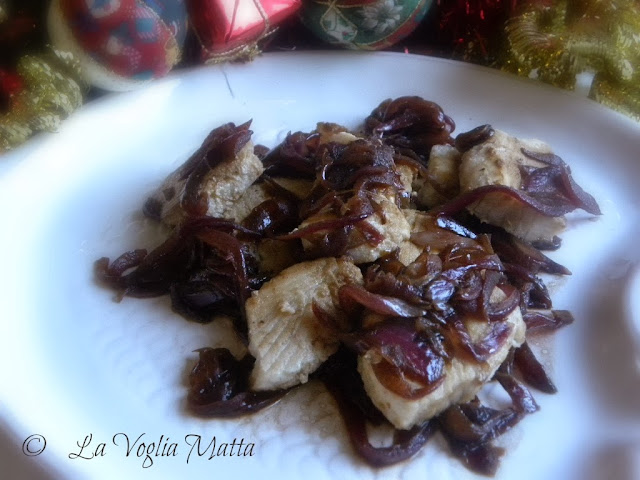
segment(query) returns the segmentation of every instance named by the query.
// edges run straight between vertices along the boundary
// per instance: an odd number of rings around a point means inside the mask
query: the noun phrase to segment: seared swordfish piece
[[[246,301],[246,311],[249,333],[249,350],[256,360],[250,379],[251,390],[274,390],[287,388],[307,381],[309,374],[316,370],[329,356],[337,351],[339,343],[335,330],[318,319],[314,312],[314,306],[345,325],[347,320],[338,308],[338,291],[344,284],[361,284],[363,280],[359,268],[347,260],[332,258],[324,258],[316,260],[299,263],[288,268],[266,283]]]
[[[462,194],[487,185],[502,185],[520,190],[523,182],[522,167],[540,168],[548,166],[525,155],[523,149],[536,153],[546,154],[551,152],[551,148],[546,144],[538,140],[526,140],[513,137],[499,130],[494,130],[494,136],[462,153],[459,170],[460,193]],[[469,206],[468,210],[484,222],[501,227],[528,242],[551,242],[553,238],[565,229],[566,223],[564,216],[547,216],[503,193],[496,192],[488,194],[478,201]]]
[[[489,381],[506,358],[511,348],[520,346],[525,340],[526,327],[518,307],[504,321],[508,322],[510,329],[507,339],[485,362],[479,363],[456,357],[446,364],[443,382],[434,390],[423,397],[414,400],[404,398],[389,390],[380,382],[375,373],[374,366],[377,360],[371,350],[358,358],[358,368],[367,394],[374,404],[395,427],[401,429],[409,429],[443,412],[449,406],[470,401],[475,397],[485,383]],[[491,325],[476,320],[469,320],[464,323],[473,342],[484,337]],[[504,298],[504,293],[497,286],[490,297],[496,302]]]

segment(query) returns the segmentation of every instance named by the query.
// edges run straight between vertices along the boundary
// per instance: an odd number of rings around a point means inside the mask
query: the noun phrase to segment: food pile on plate
[[[456,456],[477,473],[494,474],[502,452],[492,441],[538,407],[526,385],[551,394],[556,389],[526,341],[530,333],[554,330],[573,321],[570,312],[555,310],[540,274],[566,275],[570,272],[541,253],[541,249],[558,249],[566,214],[578,208],[595,215],[600,213],[597,203],[573,181],[569,167],[542,141],[517,139],[487,124],[453,137],[454,123],[437,104],[415,96],[383,101],[366,119],[358,133],[333,123],[319,123],[315,131],[292,133],[272,151],[252,143],[250,124],[225,124],[212,131],[199,149],[144,202],[144,214],[171,227],[171,235],[154,251],[131,250],[112,262],[105,258],[96,261],[97,276],[123,296],[144,297],[170,294],[173,309],[192,321],[209,322],[222,315],[230,316],[247,349],[244,358],[236,358],[226,348],[202,348],[190,378],[189,407],[200,416],[231,417],[257,411],[313,378],[325,383],[337,401],[356,452],[373,466],[390,465],[414,455],[439,430]],[[507,409],[484,406],[478,397],[484,385],[498,381],[512,401]],[[390,446],[373,446],[367,435],[367,424],[392,424],[395,434]]]

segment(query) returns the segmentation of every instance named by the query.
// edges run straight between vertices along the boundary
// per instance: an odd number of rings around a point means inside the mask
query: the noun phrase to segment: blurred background
[[[82,105],[108,92],[138,88],[174,70],[205,64],[231,62],[248,62],[263,52],[320,49],[383,50],[435,56],[478,64],[535,79],[569,90],[579,89],[591,98],[633,118],[640,119],[640,1],[634,0],[213,0],[0,0],[0,152],[14,148],[41,131],[55,131],[63,120]]]

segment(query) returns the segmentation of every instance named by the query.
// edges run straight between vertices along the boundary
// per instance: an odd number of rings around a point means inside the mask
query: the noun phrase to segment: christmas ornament
[[[640,3],[633,0],[566,0],[555,2],[551,5],[530,5],[524,12],[508,21],[506,28],[509,44],[503,69],[527,76],[535,75],[541,80],[563,88],[574,89],[576,74],[583,72],[595,73],[589,96],[616,109],[640,119]]]
[[[400,41],[408,35],[417,27],[432,4],[432,0],[303,0],[302,22],[321,39],[329,43],[352,49],[378,50],[388,47]]]
[[[83,78],[89,83],[106,90],[126,90],[134,88],[150,80],[164,76],[179,62],[187,28],[187,14],[184,0],[52,0],[48,19],[50,38],[56,47],[73,52],[81,61]]]
[[[296,12],[300,6],[300,0],[187,0],[188,11],[193,27],[202,47],[202,60],[208,63],[213,63],[232,60],[249,60],[260,52],[259,43],[275,31],[275,25]]]
[[[80,65],[69,52],[52,51],[38,55],[25,55],[18,61],[15,74],[4,73],[0,78],[2,91],[8,94],[7,108],[4,113],[0,112],[0,153],[21,144],[34,134],[41,131],[55,131],[59,126],[61,121],[82,105],[83,99],[80,77]]]

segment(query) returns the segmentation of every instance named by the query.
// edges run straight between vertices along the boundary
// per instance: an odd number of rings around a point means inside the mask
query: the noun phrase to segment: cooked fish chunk
[[[369,228],[381,235],[382,239],[378,244],[370,244],[356,227],[350,234],[345,255],[351,259],[355,264],[373,262],[385,254],[394,251],[401,243],[410,237],[410,228],[402,211],[389,196],[379,192],[371,192],[371,199],[377,206],[377,211],[362,221]],[[298,228],[304,228],[314,224],[338,218],[335,214],[321,212],[306,219]],[[303,247],[307,250],[315,250],[317,242],[322,242],[325,232],[319,232],[303,240]]]
[[[316,370],[339,347],[339,341],[331,330],[316,318],[313,311],[313,303],[339,321],[345,321],[337,307],[338,301],[338,290],[345,284],[361,284],[363,280],[360,270],[352,263],[343,259],[323,258],[317,260],[299,263],[288,268],[265,284],[246,301],[246,312],[249,331],[249,350],[256,360],[250,379],[251,390],[273,390],[287,388],[307,381],[309,374]]]
[[[419,234],[426,231],[437,231],[440,229],[435,224],[435,218],[431,215],[425,212],[413,209],[401,209],[410,227],[410,231],[411,237],[400,244],[397,253],[398,259],[403,265],[407,266],[416,260],[425,250],[426,246],[414,240],[415,240],[414,234]],[[441,251],[442,245],[431,242],[427,245],[430,253],[437,254]],[[454,237],[455,234],[449,231],[442,230],[443,234],[451,237],[451,241],[459,241],[461,237]],[[440,238],[440,243],[445,239]]]
[[[319,143],[321,144],[333,142],[345,145],[351,143],[359,138],[348,130],[346,127],[338,124],[327,122],[319,122],[315,131],[320,135],[320,139]]]
[[[225,159],[209,171],[199,186],[199,192],[204,195],[207,203],[206,215],[214,217],[223,217],[226,212],[231,211],[236,203],[262,173],[264,169],[261,160],[254,154],[252,141],[248,141],[233,158]],[[185,191],[187,180],[184,175],[182,166],[170,175],[151,196],[145,206],[145,211],[149,214],[147,209],[149,205],[155,204],[153,217],[157,217],[168,225],[177,225],[187,216],[181,204]]]
[[[448,145],[434,145],[431,150],[427,170],[427,178],[423,186],[417,193],[417,200],[420,205],[430,208],[441,204],[454,197],[459,193],[460,187],[459,175],[460,159],[460,153],[454,146]]]
[[[505,321],[511,326],[510,334],[503,346],[489,357],[485,363],[473,363],[461,358],[453,358],[445,367],[445,376],[443,382],[432,392],[417,400],[408,400],[387,389],[377,378],[373,366],[377,358],[370,351],[359,357],[358,368],[367,393],[374,404],[396,428],[407,429],[420,424],[444,411],[448,406],[470,401],[493,376],[506,357],[511,348],[519,346],[524,342],[526,329],[520,310],[516,308]],[[487,333],[488,325],[477,321],[466,321],[466,326],[473,342],[479,340]],[[497,288],[492,295],[492,301],[499,301],[505,295]]]
[[[273,190],[265,183],[254,183],[241,195],[239,199],[235,202],[222,213],[222,217],[233,220],[239,223],[247,217],[255,207],[259,206],[261,203],[274,197]],[[312,188],[313,182],[307,180],[297,179],[280,178],[276,177],[271,180],[286,190],[299,199],[303,199],[308,195]]]
[[[253,209],[268,199],[273,198],[268,188],[265,184],[260,183],[251,185],[233,204],[222,212],[222,217],[233,220],[239,223],[249,215]]]
[[[496,129],[492,138],[470,149],[462,155],[460,167],[460,192],[464,193],[486,185],[502,185],[517,189],[522,187],[521,166],[542,167],[541,163],[527,157],[521,152],[522,148],[539,153],[551,153],[550,146],[537,140],[520,140]],[[469,211],[486,223],[499,226],[513,234],[529,242],[542,241],[549,241],[566,227],[565,217],[552,217],[546,216],[502,193],[495,192],[488,194],[481,200],[469,206]]]
[[[410,234],[421,232],[426,230],[430,227],[428,225],[433,221],[432,217],[426,213],[413,209],[401,209],[409,225],[410,230]],[[408,266],[413,262],[424,252],[425,248],[421,245],[414,243],[410,238],[400,243],[398,247],[397,254],[398,259],[403,265]],[[432,249],[432,253],[437,253],[437,251]]]

